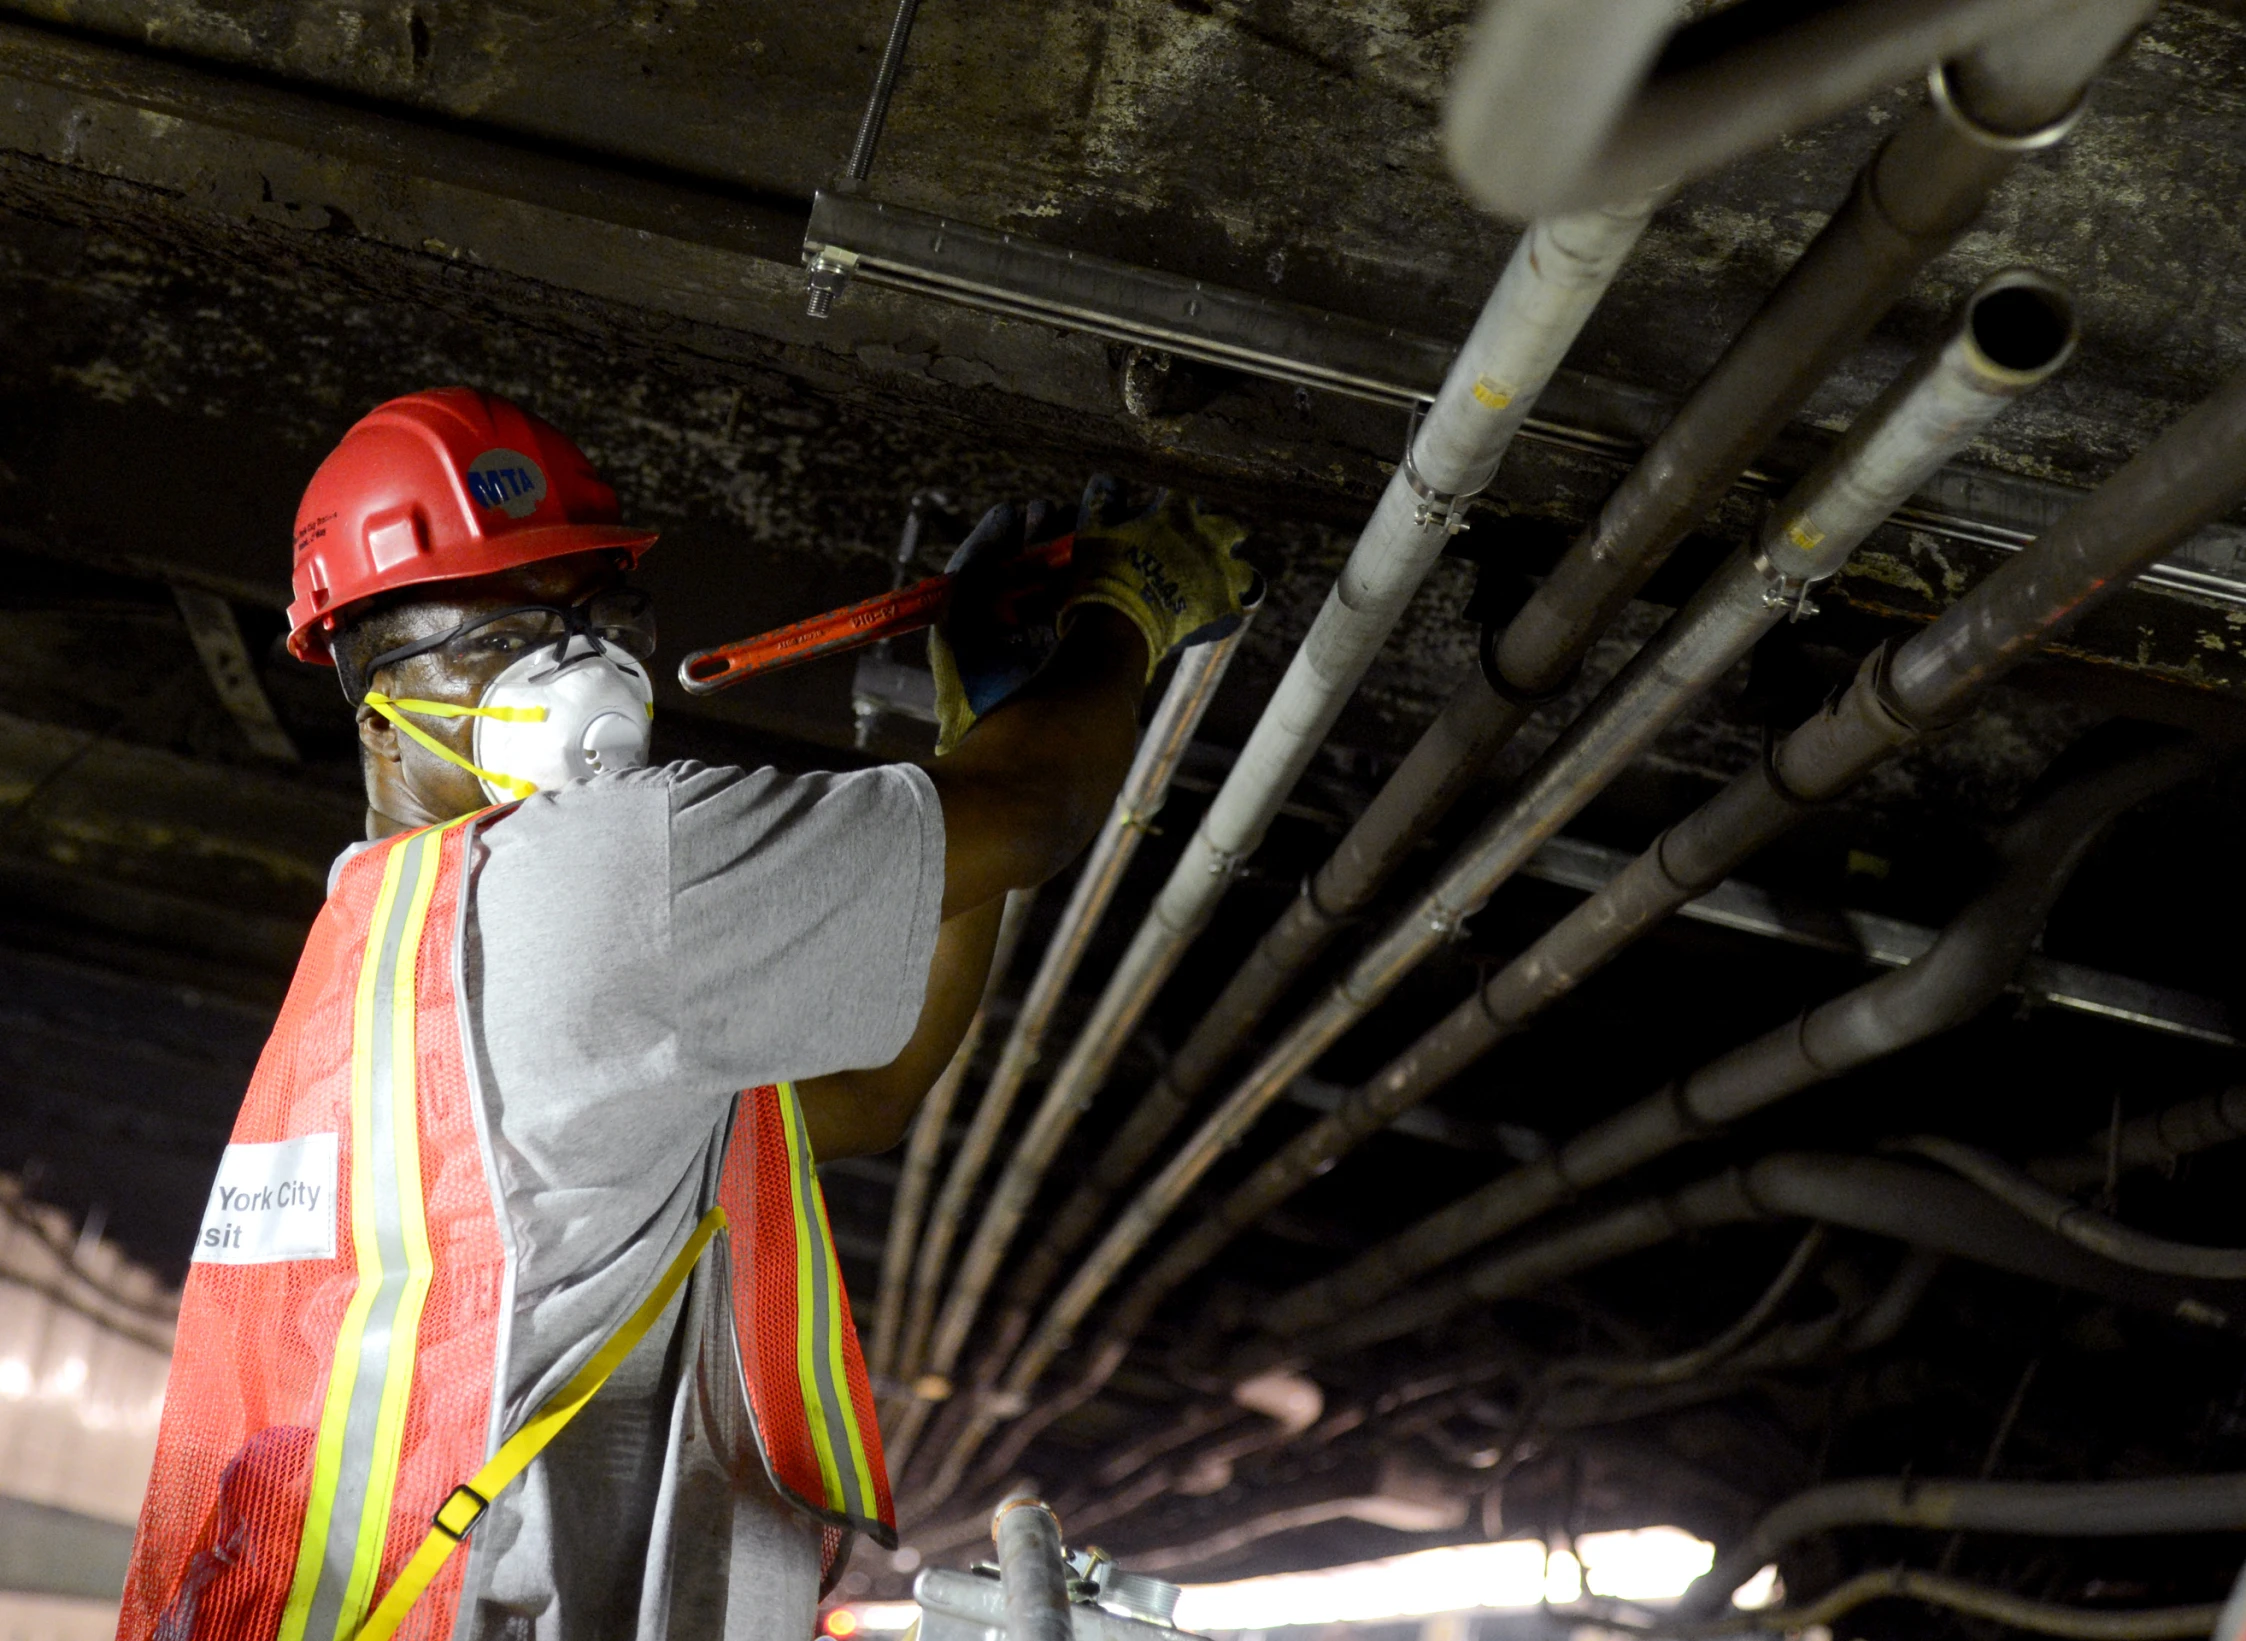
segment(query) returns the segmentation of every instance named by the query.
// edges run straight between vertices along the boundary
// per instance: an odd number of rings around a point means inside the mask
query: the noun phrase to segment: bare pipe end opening
[[[1976,349],[1993,365],[2007,372],[2040,377],[2057,369],[2071,355],[2078,335],[2072,302],[2065,290],[2047,277],[2029,270],[2012,270],[1987,280],[1971,301],[1966,327]]]

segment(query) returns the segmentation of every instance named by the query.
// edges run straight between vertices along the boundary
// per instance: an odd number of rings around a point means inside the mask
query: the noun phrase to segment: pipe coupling
[[[1059,1532],[1058,1516],[1046,1502],[1034,1494],[1022,1493],[1008,1497],[995,1508],[991,1520],[991,1531],[994,1543],[998,1536],[1000,1525],[1009,1513],[1017,1509],[1028,1508],[1041,1511],[1053,1519],[1055,1530]]]
[[[1454,941],[1463,937],[1464,927],[1473,914],[1472,911],[1459,909],[1439,901],[1432,901],[1423,915],[1423,926],[1433,935],[1446,941]]]

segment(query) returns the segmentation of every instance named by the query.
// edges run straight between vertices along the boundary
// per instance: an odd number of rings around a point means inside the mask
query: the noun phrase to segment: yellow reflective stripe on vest
[[[443,838],[456,821],[407,836],[388,850],[355,995],[352,1044],[351,1153],[352,1237],[359,1275],[338,1336],[315,1446],[313,1474],[294,1577],[278,1631],[278,1641],[343,1641],[352,1634],[371,1601],[388,1527],[431,1263],[421,1185],[416,1078],[416,960],[437,877]]]
[[[723,1208],[712,1207],[644,1301],[578,1371],[467,1482],[456,1488],[436,1512],[436,1523],[353,1641],[388,1641],[487,1506],[549,1444],[595,1394],[661,1316],[712,1239],[727,1225]]]
[[[850,1320],[844,1311],[844,1288],[797,1096],[792,1082],[776,1087],[786,1142],[790,1196],[796,1247],[797,1369],[807,1423],[830,1508],[857,1520],[877,1517],[876,1494],[863,1439],[849,1392],[843,1341]]]

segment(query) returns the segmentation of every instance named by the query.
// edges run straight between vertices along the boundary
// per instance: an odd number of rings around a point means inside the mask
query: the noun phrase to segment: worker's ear
[[[363,702],[356,709],[355,717],[358,739],[363,752],[370,758],[395,765],[400,762],[400,739],[396,726]]]

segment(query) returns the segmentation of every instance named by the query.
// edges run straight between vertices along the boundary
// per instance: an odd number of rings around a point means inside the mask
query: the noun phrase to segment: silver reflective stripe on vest
[[[400,1153],[418,1154],[417,1093],[411,1051],[414,963],[446,828],[416,833],[399,844],[384,869],[391,887],[380,927],[370,931],[373,970],[364,1011],[354,995],[354,1058],[364,1056],[364,1084],[355,1075],[352,1160],[353,1240],[361,1275],[353,1306],[364,1308],[355,1330],[348,1312],[330,1382],[303,1550],[319,1554],[307,1610],[302,1605],[307,1569],[301,1556],[282,1641],[347,1641],[371,1604],[396,1483],[397,1453],[429,1270],[420,1178],[401,1178]],[[370,1228],[375,1281],[360,1232]],[[399,1065],[400,1033],[406,1035],[407,1063]],[[336,1404],[347,1373],[348,1398]]]
[[[786,1107],[783,1132],[792,1134],[797,1230],[809,1253],[798,1266],[809,1271],[811,1388],[815,1391],[845,1514],[859,1520],[874,1519],[877,1510],[860,1483],[855,1425],[845,1386],[839,1383],[834,1360],[838,1308],[833,1251],[825,1222],[814,1161],[799,1103],[791,1084],[777,1090]]]

